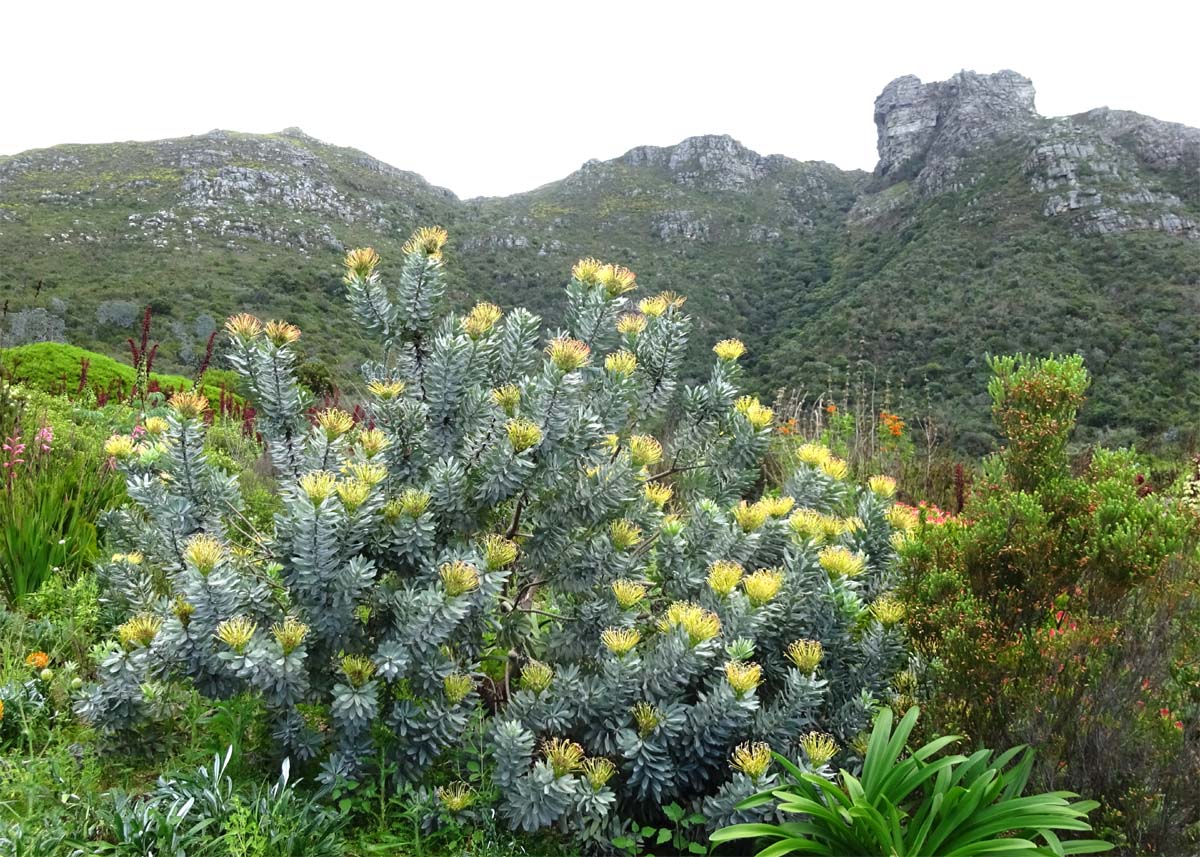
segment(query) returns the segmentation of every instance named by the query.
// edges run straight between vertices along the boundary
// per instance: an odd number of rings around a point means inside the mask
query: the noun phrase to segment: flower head
[[[42,651],[34,651],[27,655],[25,661],[25,665],[35,670],[39,671],[48,667],[50,662],[48,654]]]
[[[706,610],[694,603],[678,601],[668,607],[667,615],[660,626],[664,631],[676,626],[682,628],[688,637],[690,645],[694,646],[717,636],[721,630],[720,618],[714,613]]]
[[[442,227],[422,227],[415,231],[402,248],[402,252],[407,255],[415,253],[420,253],[431,259],[440,260],[442,256],[442,250],[448,239],[448,232]]]
[[[524,418],[512,418],[506,422],[505,427],[508,438],[515,452],[520,453],[533,447],[540,443],[542,438],[542,430],[536,423]]]
[[[824,733],[814,731],[809,733],[800,739],[800,745],[804,751],[810,765],[814,768],[820,768],[829,762],[836,754],[838,750],[837,744],[831,736]]]
[[[800,462],[812,467],[820,467],[832,458],[832,453],[828,448],[822,445],[814,443],[804,443],[795,452],[795,456]]]
[[[374,273],[380,261],[379,255],[373,248],[355,248],[348,252],[343,260],[343,264],[346,269],[345,279],[348,283],[353,279],[365,280],[370,278]]]
[[[345,655],[341,658],[340,665],[341,671],[353,688],[364,686],[372,677],[376,669],[375,665],[368,657],[361,655]]]
[[[444,677],[443,681],[444,691],[447,699],[451,705],[459,705],[475,688],[474,679],[468,674],[456,672]]]
[[[217,626],[215,636],[240,655],[249,643],[257,629],[256,623],[248,617],[242,616],[237,616],[220,622]]]
[[[642,584],[620,578],[612,584],[611,588],[618,605],[624,610],[631,609],[641,602],[646,592],[646,587]]]
[[[300,489],[307,497],[313,506],[318,506],[336,492],[336,477],[328,471],[319,470],[307,473],[300,477],[298,484]]]
[[[820,468],[824,474],[832,479],[840,481],[846,479],[849,473],[849,465],[845,460],[835,457],[831,457],[820,465]]]
[[[610,298],[616,298],[636,288],[636,275],[629,269],[617,265],[605,264],[596,273],[597,283],[604,288],[606,295]]]
[[[605,369],[612,374],[623,377],[627,377],[633,374],[637,366],[637,360],[634,354],[625,350],[621,350],[608,355],[605,359]]]
[[[277,623],[272,626],[272,634],[282,650],[285,656],[290,654],[302,644],[309,631],[309,627],[294,616],[288,615],[282,623]]]
[[[854,552],[843,546],[835,545],[822,548],[818,555],[818,562],[831,577],[854,577],[866,570],[866,558],[860,553]]]
[[[120,460],[121,459],[127,458],[133,454],[135,445],[133,439],[126,435],[113,435],[104,442],[103,450],[106,456]]]
[[[404,392],[406,388],[405,382],[395,379],[373,379],[367,385],[368,391],[374,396],[381,401],[389,401],[400,397]]]
[[[364,455],[368,458],[372,458],[377,456],[391,443],[386,435],[379,429],[367,429],[359,432],[357,442]]]
[[[746,349],[744,344],[741,340],[735,339],[726,339],[718,342],[712,349],[720,360],[730,362],[735,361],[744,355]]]
[[[638,730],[640,736],[645,737],[662,723],[662,713],[658,708],[646,701],[639,701],[631,708],[631,713]]]
[[[814,672],[822,659],[824,652],[822,644],[818,641],[812,640],[796,640],[787,647],[786,654],[789,660],[803,673],[810,674]]]
[[[735,401],[735,410],[747,419],[751,426],[757,430],[761,430],[767,427],[773,422],[774,416],[773,409],[763,406],[755,396],[742,396]]]
[[[842,521],[832,516],[823,514],[811,509],[799,509],[792,514],[788,521],[790,529],[797,536],[808,539],[818,540],[835,538],[843,533],[844,525]]]
[[[896,480],[890,476],[882,475],[875,475],[868,478],[868,486],[873,493],[885,498],[890,498],[894,496],[896,491]]]
[[[652,297],[644,298],[639,302],[638,307],[640,311],[644,316],[651,317],[658,317],[664,314],[669,306],[668,302],[660,295]]]
[[[536,693],[541,693],[548,689],[554,678],[554,670],[548,665],[538,660],[530,660],[522,670],[518,683],[520,688]]]
[[[495,570],[503,568],[511,564],[516,559],[518,552],[518,547],[515,542],[501,535],[495,534],[489,534],[483,539],[482,550],[487,570]]]
[[[520,389],[515,385],[509,384],[491,391],[491,400],[509,417],[515,415],[520,402],[521,396]]]
[[[725,560],[719,560],[710,564],[707,576],[707,582],[711,590],[716,594],[722,597],[728,596],[740,583],[744,574],[744,567],[736,562]]]
[[[647,318],[643,315],[627,313],[618,317],[616,324],[618,332],[624,335],[635,336],[643,332],[647,325]]]
[[[208,534],[196,534],[189,539],[185,546],[183,554],[185,560],[203,575],[208,575],[225,557],[225,548],[216,538]]]
[[[550,765],[556,777],[562,777],[570,774],[580,769],[585,757],[585,752],[583,747],[577,743],[564,738],[552,738],[543,744],[543,753],[546,760]]]
[[[640,543],[642,539],[642,532],[640,527],[626,519],[617,519],[610,522],[609,531],[610,539],[614,547],[619,551],[624,551]]]
[[[439,577],[448,596],[453,598],[478,589],[480,582],[478,570],[472,565],[460,559],[443,564],[439,569]]]
[[[431,495],[425,490],[407,486],[401,493],[397,499],[398,511],[405,516],[415,519],[420,517],[426,512],[431,501]]]
[[[631,462],[635,469],[656,464],[662,459],[663,451],[661,443],[651,435],[632,435],[629,440],[629,449]]]
[[[751,533],[761,528],[769,516],[768,508],[759,502],[750,505],[743,499],[732,511],[733,517],[744,533]]]
[[[916,528],[919,522],[919,513],[913,507],[900,504],[895,504],[888,509],[884,516],[895,530],[907,532]]]
[[[144,425],[146,432],[152,436],[157,437],[166,432],[169,427],[168,421],[161,417],[153,416],[146,419]]]
[[[731,761],[731,768],[746,775],[756,782],[765,774],[772,762],[771,748],[768,744],[761,742],[740,744],[735,748]]]
[[[118,637],[125,649],[130,651],[138,647],[148,647],[156,636],[162,625],[162,620],[158,616],[148,613],[140,613],[116,628]]]
[[[372,489],[370,484],[355,479],[339,481],[336,486],[336,492],[344,508],[349,512],[353,512],[363,505],[370,496]]]
[[[783,573],[777,569],[759,569],[745,578],[743,582],[743,588],[752,605],[757,607],[765,605],[775,598],[781,588],[783,580]]]
[[[742,698],[760,684],[762,679],[762,670],[759,664],[736,661],[728,661],[725,666],[726,680],[738,698]]]
[[[438,787],[435,792],[438,799],[447,810],[452,813],[458,813],[468,808],[474,803],[476,795],[470,785],[463,781],[455,781],[443,787]]]
[[[360,462],[354,462],[347,468],[354,479],[369,486],[379,485],[387,476],[387,470],[385,465]]]
[[[601,269],[605,267],[603,263],[596,259],[590,257],[579,260],[573,267],[571,273],[572,278],[586,286],[592,286],[597,285],[599,281],[598,276]]]
[[[560,337],[550,341],[546,347],[545,352],[552,364],[564,372],[574,371],[586,365],[590,359],[590,349],[584,342],[566,337]]]
[[[192,419],[201,417],[209,408],[209,402],[205,395],[198,390],[180,391],[173,394],[169,401],[169,405],[181,419]]]
[[[462,330],[472,339],[478,339],[488,334],[494,327],[503,315],[503,311],[496,305],[488,302],[478,302],[460,324]]]
[[[326,408],[316,414],[315,421],[316,425],[324,434],[327,439],[331,441],[346,434],[354,428],[354,419],[348,412],[335,408]]]
[[[300,328],[281,320],[271,320],[265,326],[264,331],[269,341],[278,349],[295,343],[301,336]]]
[[[644,495],[649,502],[660,509],[664,507],[668,501],[669,502],[673,495],[673,491],[670,486],[662,483],[652,482],[644,486]]]
[[[887,594],[876,599],[869,607],[871,615],[885,627],[889,627],[902,621],[906,613],[904,604],[893,595]]]
[[[252,339],[261,333],[263,329],[262,322],[252,314],[242,313],[231,317],[225,322],[225,330],[232,336],[239,339]]]
[[[791,496],[787,495],[779,495],[781,496],[765,497],[758,501],[772,518],[781,518],[787,516],[791,511],[796,500]]]
[[[615,628],[607,628],[601,635],[601,640],[604,645],[611,652],[619,657],[623,657],[633,650],[640,641],[641,637],[640,632],[632,628],[619,629]]]
[[[609,759],[601,757],[593,757],[585,760],[582,764],[581,769],[588,782],[595,791],[604,787],[607,783],[616,773],[616,767]]]

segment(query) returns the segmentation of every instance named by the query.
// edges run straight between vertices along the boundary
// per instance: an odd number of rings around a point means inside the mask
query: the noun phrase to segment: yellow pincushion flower
[[[841,528],[844,533],[852,534],[858,532],[864,528],[864,524],[861,518],[857,516],[848,517],[841,520]]]
[[[563,777],[581,769],[586,754],[583,747],[576,742],[561,738],[553,738],[544,743],[543,752],[546,760],[550,765],[556,777]]]
[[[640,301],[638,305],[639,310],[644,316],[653,317],[658,317],[664,314],[669,306],[667,301],[663,296],[659,295],[653,297],[645,298]]]
[[[300,489],[314,506],[320,505],[323,501],[332,496],[336,490],[336,477],[331,472],[321,470],[307,473],[300,478],[298,484]]]
[[[905,605],[892,595],[888,594],[876,599],[869,607],[871,615],[883,625],[889,627],[898,623],[905,618]]]
[[[886,520],[897,530],[908,532],[916,528],[919,522],[919,513],[911,507],[899,504],[889,508],[885,514]]]
[[[345,480],[337,482],[336,492],[344,507],[348,511],[353,512],[363,505],[371,494],[372,486],[364,482],[356,480]]]
[[[609,528],[609,536],[614,547],[619,551],[626,550],[640,543],[642,539],[642,532],[640,527],[626,519],[618,519],[611,522]]]
[[[456,705],[460,703],[474,690],[475,684],[471,676],[464,673],[452,673],[444,677],[443,682],[445,695],[450,705]]]
[[[123,435],[113,435],[104,442],[103,450],[106,456],[116,459],[122,459],[130,457],[134,451],[135,445],[133,441],[129,436]]]
[[[285,655],[289,655],[301,645],[309,632],[309,627],[290,614],[282,623],[277,623],[272,626],[272,634]]]
[[[799,742],[812,768],[820,768],[829,762],[836,754],[838,750],[837,744],[832,737],[824,733],[813,731],[803,737]]]
[[[868,478],[868,486],[873,493],[885,498],[891,498],[895,495],[897,484],[895,479],[889,476],[883,475],[875,475]]]
[[[278,349],[294,343],[301,338],[301,332],[299,328],[285,321],[273,320],[266,323],[264,330],[267,337]]]
[[[719,359],[723,361],[736,361],[745,354],[746,349],[744,343],[738,339],[726,339],[718,342],[712,349]]]
[[[168,421],[162,417],[152,416],[145,419],[144,427],[147,433],[155,437],[161,436],[169,427]]]
[[[373,379],[367,384],[367,388],[370,393],[378,399],[382,401],[389,401],[400,397],[404,392],[406,388],[406,383],[400,380],[388,379]]]
[[[823,646],[819,641],[811,640],[796,640],[787,647],[786,654],[789,660],[803,673],[810,674],[814,672],[822,660],[824,653]]]
[[[508,438],[515,452],[520,453],[537,445],[542,439],[542,430],[536,423],[524,418],[514,418],[507,421],[505,427]]]
[[[511,564],[516,558],[518,554],[518,547],[515,542],[501,535],[495,534],[489,534],[483,539],[482,550],[486,566],[490,570],[495,570],[503,568]]]
[[[627,377],[633,374],[637,366],[637,360],[634,354],[626,350],[622,350],[608,355],[605,359],[605,369],[616,376]]]
[[[536,693],[540,693],[548,689],[554,677],[554,672],[552,668],[543,662],[535,660],[530,660],[523,669],[519,681],[519,686],[523,689]]]
[[[641,637],[640,632],[632,628],[619,629],[615,628],[607,628],[601,635],[601,642],[611,652],[619,657],[623,657],[633,650],[640,641]]]
[[[832,458],[832,453],[828,448],[822,445],[813,443],[804,443],[795,452],[796,458],[801,462],[811,467],[820,467]]]
[[[662,460],[663,450],[661,443],[651,435],[631,435],[629,442],[629,449],[631,462],[635,469],[655,464]]]
[[[350,465],[348,469],[353,478],[369,486],[374,486],[384,481],[387,475],[387,469],[384,465],[359,462],[355,462]]]
[[[692,646],[716,637],[720,633],[721,627],[720,619],[715,613],[706,610],[691,602],[674,602],[668,609],[667,615],[659,627],[665,631],[677,626],[683,629],[687,635]]]
[[[771,497],[764,497],[759,502],[766,510],[769,516],[775,518],[781,518],[786,516],[792,511],[795,501],[793,497],[786,495]]]
[[[618,317],[616,324],[618,332],[624,335],[635,336],[643,332],[647,325],[647,320],[645,316],[631,313],[627,313]]]
[[[368,657],[361,655],[345,655],[341,658],[340,665],[342,673],[353,687],[362,687],[372,678],[376,670],[376,666]]]
[[[665,301],[669,308],[680,309],[686,302],[688,298],[672,291],[664,291],[657,296]]]
[[[373,458],[377,456],[391,444],[386,435],[380,429],[367,429],[359,432],[358,439],[358,444],[364,455],[368,458]]]
[[[451,597],[456,597],[478,589],[480,582],[478,570],[472,565],[461,560],[457,560],[442,565],[439,569],[439,576],[447,594]]]
[[[123,646],[128,650],[138,647],[148,647],[155,638],[161,627],[162,621],[159,617],[149,613],[140,613],[127,621],[117,628],[117,635]]]
[[[768,514],[767,508],[759,503],[749,504],[743,499],[732,511],[733,517],[743,532],[750,533],[760,529],[766,521]]]
[[[790,516],[788,523],[793,533],[800,537],[814,540],[831,539],[843,534],[845,525],[841,520],[809,509],[799,509]]]
[[[511,417],[515,414],[520,402],[521,395],[518,387],[514,385],[510,384],[496,389],[492,390],[491,395],[492,400],[506,415]]]
[[[225,557],[225,547],[214,537],[207,534],[198,534],[191,537],[186,544],[183,553],[184,559],[203,575],[208,575]]]
[[[646,587],[642,584],[623,579],[615,581],[610,587],[618,604],[623,610],[631,609],[641,602],[646,592]]]
[[[719,560],[710,564],[707,576],[707,584],[713,592],[722,597],[728,596],[742,580],[744,573],[744,567],[735,562],[724,560]]]
[[[660,725],[662,720],[662,713],[657,707],[645,701],[639,701],[633,707],[631,711],[632,716],[638,728],[639,735],[644,738]]]
[[[380,257],[374,249],[367,247],[353,249],[348,252],[343,260],[343,264],[346,269],[346,278],[348,282],[353,278],[365,280],[373,275],[380,261]]]
[[[438,787],[435,792],[438,799],[447,810],[452,813],[459,813],[473,805],[475,798],[475,791],[464,781],[455,781],[443,787]]]
[[[217,625],[215,637],[239,654],[243,653],[257,629],[256,623],[246,616],[237,616],[223,621]]]
[[[487,302],[478,302],[460,324],[462,330],[472,339],[478,339],[490,332],[503,315],[503,311],[497,305]]]
[[[316,424],[328,440],[334,440],[350,432],[354,427],[354,419],[348,412],[335,408],[326,408],[316,414]]]
[[[835,545],[822,548],[818,555],[818,561],[831,577],[854,577],[864,572],[866,568],[866,559],[862,554],[854,552],[843,546]]]
[[[252,339],[261,333],[263,329],[262,322],[253,315],[246,313],[241,313],[228,318],[225,324],[225,330],[234,337],[242,339]]]
[[[832,457],[819,466],[821,470],[832,479],[840,481],[846,479],[849,473],[849,467],[846,461],[839,458]]]
[[[764,776],[772,763],[772,753],[769,744],[761,742],[740,744],[735,748],[731,761],[731,768],[746,775],[756,782]]]
[[[432,497],[428,492],[417,488],[409,487],[403,490],[397,499],[400,513],[414,519],[421,517],[427,510]]]
[[[599,281],[598,277],[601,269],[605,267],[602,262],[594,258],[589,257],[579,260],[573,267],[571,273],[572,278],[584,285],[589,286],[596,285]]]
[[[590,348],[584,343],[578,340],[566,337],[560,337],[550,341],[546,347],[545,352],[551,363],[564,372],[574,371],[586,365],[590,359]]]
[[[783,580],[783,573],[777,569],[759,569],[745,578],[743,582],[743,588],[752,605],[758,607],[765,605],[775,598],[781,588]]]
[[[735,410],[744,416],[754,429],[761,430],[772,424],[774,417],[773,409],[763,406],[755,396],[743,396],[735,401]]]
[[[649,502],[661,509],[669,502],[673,495],[673,491],[670,486],[660,483],[647,483],[644,487],[644,495]]]
[[[43,651],[39,651],[30,652],[25,659],[25,665],[36,671],[44,670],[49,666],[50,660],[49,655]],[[143,614],[144,617],[150,614]]]
[[[910,533],[901,530],[893,531],[889,538],[889,542],[892,547],[897,553],[901,553],[915,541]]]
[[[184,628],[189,626],[191,618],[195,611],[195,607],[180,597],[176,597],[171,605],[171,610]]]
[[[442,256],[442,250],[448,239],[448,232],[442,227],[422,227],[415,232],[402,247],[402,252],[407,255],[418,252],[431,259],[440,260]]]
[[[129,552],[125,557],[125,561],[131,565],[139,565],[144,561],[144,557],[142,553],[138,551]]]
[[[737,697],[741,698],[754,689],[762,682],[762,670],[759,664],[736,661],[728,661],[725,666],[726,680]]]
[[[601,757],[593,757],[585,760],[581,766],[581,770],[591,786],[595,791],[603,788],[616,772],[616,767],[609,759]]]
[[[619,265],[605,264],[597,272],[596,277],[598,284],[602,286],[609,298],[618,297],[636,288],[636,275],[630,270]]]

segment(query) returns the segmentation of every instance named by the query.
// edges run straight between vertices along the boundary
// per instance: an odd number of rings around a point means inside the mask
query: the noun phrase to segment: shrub
[[[431,779],[485,704],[500,811],[516,829],[557,828],[578,836],[610,839],[667,801],[707,799],[714,824],[754,787],[749,778],[729,771],[732,750],[749,739],[794,752],[801,733],[822,730],[832,752],[858,735],[905,656],[897,602],[887,600],[891,499],[847,481],[845,464],[819,448],[791,474],[780,496],[757,494],[774,414],[752,397],[737,395],[738,355],[723,347],[706,383],[684,388],[675,379],[690,328],[681,297],[665,292],[632,305],[633,273],[587,259],[577,265],[567,288],[568,324],[538,353],[539,319],[481,303],[466,314],[435,318],[443,287],[441,230],[420,230],[406,248],[395,288],[384,285],[373,250],[348,254],[346,280],[354,313],[382,342],[382,358],[363,367],[369,398],[362,423],[333,408],[305,417],[309,399],[296,377],[296,327],[242,315],[228,321],[233,362],[244,378],[281,487],[273,537],[250,550],[229,548],[230,523],[241,503],[236,483],[205,461],[205,400],[177,394],[161,440],[118,451],[134,505],[105,519],[116,539],[140,558],[103,564],[109,599],[129,615],[79,710],[109,739],[143,742],[154,709],[143,690],[151,679],[189,681],[215,698],[251,689],[262,695],[281,754],[319,761],[327,786],[390,771],[401,786]]]

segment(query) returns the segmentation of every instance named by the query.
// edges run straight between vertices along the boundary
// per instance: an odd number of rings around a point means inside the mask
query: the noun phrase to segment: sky
[[[590,158],[611,159],[640,144],[668,145],[697,134],[728,133],[759,153],[829,161],[843,168],[871,169],[875,162],[874,98],[888,81],[905,73],[940,81],[962,69],[1019,71],[1034,80],[1040,113],[1060,116],[1106,105],[1200,127],[1199,3],[1010,2],[722,2],[656,0],[585,2],[353,2],[316,4],[218,0],[162,2],[9,0],[2,16],[6,34],[0,57],[0,155],[63,143],[146,140],[203,133],[214,128],[265,133],[296,125],[320,140],[357,148],[466,197],[518,193],[564,177]]]

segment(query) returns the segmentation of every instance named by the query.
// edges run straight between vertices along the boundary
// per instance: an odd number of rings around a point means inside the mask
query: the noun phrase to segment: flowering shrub
[[[633,302],[634,273],[586,258],[571,271],[566,322],[539,350],[540,319],[487,304],[439,319],[444,231],[422,228],[407,244],[392,286],[385,283],[375,252],[355,249],[346,258],[346,285],[356,318],[381,341],[381,356],[362,367],[369,397],[361,420],[333,407],[305,416],[311,402],[296,380],[297,327],[240,314],[226,324],[232,354],[280,481],[281,506],[272,535],[250,548],[230,546],[241,498],[236,483],[205,460],[205,397],[176,393],[164,425],[140,438],[116,436],[107,451],[126,475],[132,505],[105,519],[122,552],[101,567],[108,601],[126,615],[79,710],[113,741],[142,742],[162,707],[164,683],[189,682],[208,696],[260,693],[282,755],[319,762],[326,784],[383,774],[380,761],[402,785],[430,779],[484,706],[501,813],[517,829],[556,827],[578,836],[611,839],[670,800],[703,806],[713,826],[743,815],[733,805],[758,787],[744,743],[802,756],[815,771],[846,750],[905,661],[902,605],[888,594],[893,483],[861,488],[848,481],[848,466],[822,446],[809,444],[778,495],[756,491],[775,419],[771,409],[737,391],[741,342],[718,342],[711,376],[694,387],[676,379],[690,330],[682,296],[667,292]],[[475,804],[471,786],[458,781],[435,792],[449,813]]]

